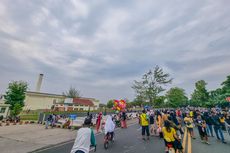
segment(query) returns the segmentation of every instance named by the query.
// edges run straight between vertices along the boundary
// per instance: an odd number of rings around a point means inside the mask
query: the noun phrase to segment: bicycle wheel
[[[104,148],[107,149],[108,149],[108,142],[105,142],[104,144]]]

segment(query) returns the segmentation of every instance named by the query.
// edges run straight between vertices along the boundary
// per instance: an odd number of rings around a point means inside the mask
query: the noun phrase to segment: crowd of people
[[[164,139],[165,145],[165,151],[168,152],[168,143],[171,143],[176,152],[179,152],[179,150],[183,149],[181,143],[181,139],[184,132],[186,128],[191,138],[196,139],[194,132],[194,128],[197,127],[197,128],[201,141],[207,144],[210,144],[208,138],[210,137],[214,137],[214,131],[217,140],[223,142],[221,143],[226,143],[225,138],[223,132],[224,131],[228,132],[230,136],[230,111],[226,108],[227,109],[213,108],[209,109],[205,108],[200,108],[189,107],[185,108],[171,109],[149,110],[143,110],[139,115],[139,123],[142,128],[142,140],[149,140],[151,135],[156,135]]]
[[[146,141],[150,140],[150,136],[158,136],[164,140],[165,146],[165,152],[168,153],[169,151],[169,145],[172,145],[176,153],[183,152],[183,146],[181,141],[185,132],[189,133],[192,139],[196,139],[198,135],[194,133],[198,133],[201,141],[202,142],[210,146],[209,137],[216,137],[217,141],[219,141],[223,143],[227,143],[223,131],[227,132],[230,136],[230,109],[210,108],[212,109],[203,108],[185,107],[187,108],[169,109],[163,109],[153,110],[145,109],[137,115],[142,131],[141,130],[142,139]],[[90,126],[92,126],[92,116],[88,115],[84,122],[84,126],[78,132],[78,134],[73,147],[71,153],[88,153],[91,145],[96,146],[96,143],[94,133]],[[125,112],[121,112],[114,115],[109,115],[106,120],[103,126],[102,123],[102,113],[100,113],[95,117],[97,117],[96,126],[96,132],[100,132],[100,130],[104,125],[103,130],[106,137],[106,135],[110,134],[113,141],[114,131],[116,126],[120,124],[122,128],[127,128],[126,122],[127,116]],[[193,131],[195,130],[199,132]]]

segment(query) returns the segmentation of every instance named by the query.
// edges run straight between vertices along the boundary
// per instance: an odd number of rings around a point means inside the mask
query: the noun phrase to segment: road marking
[[[187,137],[187,128],[185,128],[185,130],[183,140],[182,147],[183,145],[183,152],[185,152],[186,145]]]
[[[191,140],[191,136],[189,131],[188,134],[188,148],[187,153],[192,153]]]

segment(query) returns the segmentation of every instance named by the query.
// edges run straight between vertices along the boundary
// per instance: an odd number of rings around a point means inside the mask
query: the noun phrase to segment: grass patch
[[[38,119],[38,114],[26,114],[28,115],[24,114],[22,115],[20,115],[21,120],[26,120],[37,121]]]

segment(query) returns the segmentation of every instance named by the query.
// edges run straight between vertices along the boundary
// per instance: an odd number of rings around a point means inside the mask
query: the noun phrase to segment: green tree
[[[133,103],[133,106],[137,106],[142,107],[145,100],[144,99],[141,95],[137,95],[135,99],[134,99],[132,103]]]
[[[10,83],[9,84],[9,85],[7,89],[6,94],[5,93],[4,97],[6,104],[10,104],[11,106],[10,105],[10,110],[13,110],[15,107],[15,105],[17,106],[16,108],[18,108],[19,105],[22,107],[24,106],[24,102],[28,85],[26,82],[20,81],[14,81]],[[15,104],[19,104],[17,105]]]
[[[225,81],[221,83],[223,92],[226,93],[230,93],[230,75],[226,77],[228,78],[225,80]]]
[[[175,87],[173,88],[171,88],[166,94],[168,105],[168,106],[173,107],[178,107],[185,106],[187,104],[188,100],[187,96],[186,98],[185,90],[181,88]]]
[[[19,115],[22,110],[22,106],[18,103],[16,103],[11,111],[11,116],[17,117],[15,116]]]
[[[100,102],[99,107],[106,107],[106,104],[101,104]]]
[[[69,87],[71,88],[66,92],[63,92],[63,95],[69,98],[76,98],[81,96],[80,92],[81,91],[73,87]]]
[[[227,97],[230,97],[230,76],[227,76],[227,79],[223,82],[221,83],[221,87],[216,89],[217,90],[213,90],[209,92],[209,102],[207,106],[212,107],[218,105],[218,106],[222,106],[224,107],[229,105],[229,104],[226,100]]]
[[[206,87],[207,83],[203,80],[200,80],[196,82],[195,85],[195,89],[191,96],[191,104],[195,106],[204,106],[208,103],[209,99],[209,94],[207,90],[206,91]]]
[[[165,96],[157,96],[155,100],[155,107],[159,107],[160,108],[165,106],[165,103],[164,102],[166,98]]]
[[[126,102],[126,108],[132,108],[133,107],[133,103],[131,102]]]
[[[135,90],[137,98],[138,97],[142,97],[142,98],[146,103],[146,101],[150,102],[150,104],[154,105],[154,101],[159,94],[160,93],[166,90],[163,87],[172,82],[172,79],[168,73],[164,73],[163,69],[158,66],[156,66],[153,70],[151,69],[146,73],[143,76],[141,81],[136,81],[135,79],[133,86],[131,87]]]
[[[114,104],[114,100],[109,100],[107,103],[107,107],[110,108],[112,108]]]

